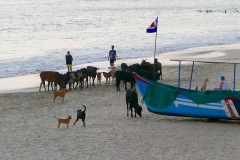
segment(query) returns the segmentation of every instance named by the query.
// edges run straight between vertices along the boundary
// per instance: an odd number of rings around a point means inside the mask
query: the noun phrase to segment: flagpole
[[[155,60],[156,56],[156,49],[157,35],[157,31],[156,29],[155,43],[154,57],[154,75],[153,80],[156,81],[157,81],[157,77],[156,68],[157,66],[155,65],[157,65]],[[157,18],[157,22],[156,27],[158,27],[158,16]]]
[[[156,63],[155,59],[156,53],[156,48],[157,34],[157,30],[156,33],[155,40],[155,44],[154,57],[154,62],[153,60],[154,64],[153,76],[153,80],[156,81],[157,81],[157,77],[156,79],[157,75],[156,70]]]
[[[156,33],[155,40],[155,44],[154,57],[154,63],[155,61],[156,50],[156,46],[157,36],[157,31]]]
[[[158,20],[158,16],[156,19],[150,26],[146,31],[148,33],[152,33],[156,32],[155,41],[154,57],[154,64],[153,62],[154,66],[153,69],[154,67],[153,74],[153,80],[156,81],[156,74],[157,76],[156,71],[156,65],[155,58],[156,52],[156,48],[157,34]]]

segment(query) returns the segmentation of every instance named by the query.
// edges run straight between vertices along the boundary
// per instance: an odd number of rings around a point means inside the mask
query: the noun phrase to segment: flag
[[[157,32],[158,18],[158,16],[154,22],[152,22],[152,24],[148,27],[150,28],[147,28],[146,32],[149,33],[153,33]]]

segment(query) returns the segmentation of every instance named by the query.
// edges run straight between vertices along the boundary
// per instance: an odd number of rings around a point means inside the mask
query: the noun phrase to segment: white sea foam
[[[155,58],[159,59],[157,60],[162,63],[163,67],[165,66],[174,65],[178,65],[178,63],[174,61],[170,61],[170,59],[175,58],[179,56],[183,57],[196,58],[217,58],[225,55],[227,54],[223,51],[230,50],[240,50],[240,44],[232,44],[234,45],[215,46],[205,47],[193,48],[179,51],[171,52],[164,54],[160,54],[155,57]],[[0,79],[0,93],[13,92],[21,91],[20,92],[26,91],[26,92],[39,90],[38,89],[38,88],[40,84],[40,80],[39,73],[35,74],[31,74],[22,76],[3,78]],[[89,66],[95,66],[99,68],[98,72],[109,71],[110,71],[109,66],[109,62],[107,61],[99,61],[101,62],[86,63],[78,65],[73,65],[73,70],[75,70]],[[116,63],[117,69],[121,69],[120,68],[121,63],[126,63],[129,65],[136,63],[141,63],[142,59],[143,58],[136,58],[134,59],[129,59],[117,60]],[[148,60],[146,61],[153,62],[153,56],[149,56],[151,57],[143,57]],[[62,73],[66,73],[68,69],[61,69],[56,71]],[[182,62],[182,64],[189,64],[189,62]]]
[[[56,0],[48,1],[38,1],[32,0],[24,1],[13,0],[1,2],[1,13],[0,17],[1,21],[0,30],[1,37],[0,50],[0,78],[11,77],[38,73],[43,70],[59,70],[65,68],[65,61],[64,57],[67,50],[70,50],[74,59],[73,64],[75,65],[96,62],[106,61],[110,46],[114,44],[118,54],[118,58],[122,60],[152,56],[154,50],[155,34],[149,34],[145,33],[146,29],[159,14],[157,46],[157,53],[160,54],[184,49],[214,45],[239,43],[240,39],[240,23],[239,19],[240,11],[236,6],[240,6],[240,1],[236,0],[227,1],[221,0],[201,1],[175,0],[171,1],[165,0],[160,1],[155,0],[150,3],[143,0],[133,1],[121,0],[112,0],[110,4],[107,0],[89,1],[60,1]]]

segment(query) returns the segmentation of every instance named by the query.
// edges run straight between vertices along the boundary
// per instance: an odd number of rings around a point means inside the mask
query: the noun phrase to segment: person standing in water
[[[108,61],[110,58],[110,66],[114,66],[114,62],[116,61],[117,54],[116,56],[116,50],[114,50],[114,45],[112,45],[111,48],[112,48],[109,52]]]
[[[72,64],[73,58],[71,54],[70,55],[70,51],[67,51],[67,54],[65,58],[66,60],[66,65],[68,69],[68,72],[72,72]]]

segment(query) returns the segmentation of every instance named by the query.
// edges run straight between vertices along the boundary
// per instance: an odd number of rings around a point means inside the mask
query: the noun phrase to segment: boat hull
[[[158,106],[152,106],[149,104],[145,102],[147,109],[151,112],[158,114],[177,116],[190,117],[205,118],[226,119],[240,119],[240,101],[235,99],[235,100],[230,98],[221,100],[213,103],[199,104],[197,104],[184,95],[179,92],[175,101],[168,106],[163,108],[159,108]],[[142,96],[143,98],[147,89],[149,80],[146,79],[142,77],[135,73],[133,73],[133,75],[139,88],[139,89]]]

